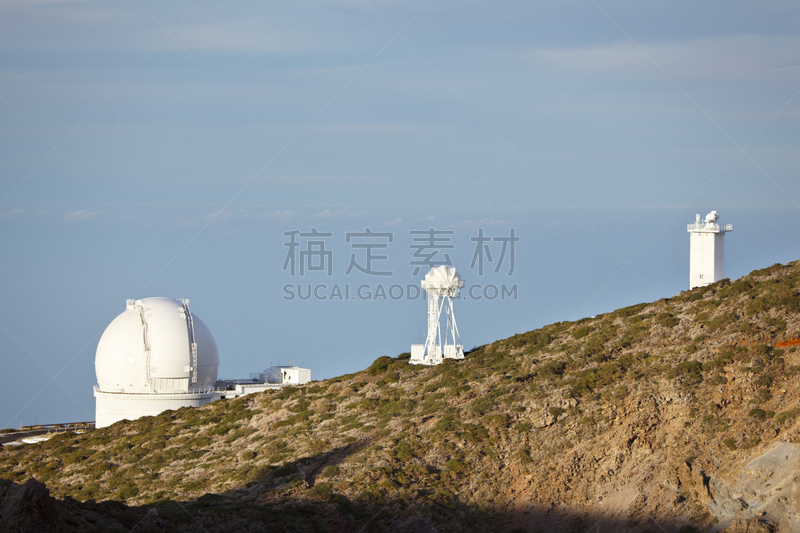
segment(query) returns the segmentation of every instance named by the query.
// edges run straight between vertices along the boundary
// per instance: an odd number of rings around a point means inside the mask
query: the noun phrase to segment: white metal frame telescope
[[[464,359],[464,354],[455,317],[452,300],[463,286],[463,281],[454,267],[443,266],[433,267],[421,283],[422,288],[426,290],[428,295],[428,330],[425,344],[411,346],[411,364],[438,365],[446,358],[457,359]],[[442,310],[445,310],[446,322],[444,333],[441,329]]]

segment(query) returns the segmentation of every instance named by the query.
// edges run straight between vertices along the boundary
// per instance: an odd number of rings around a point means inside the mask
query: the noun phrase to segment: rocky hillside
[[[576,322],[558,323],[477,348],[463,360],[431,368],[409,365],[407,356],[380,358],[362,372],[302,386],[121,423],[82,435],[64,434],[41,444],[2,449],[0,460],[0,531],[27,531],[40,520],[41,531],[318,531],[575,531],[747,532],[800,530],[800,288],[800,262],[766,268],[734,282],[726,280],[651,303],[637,305]]]

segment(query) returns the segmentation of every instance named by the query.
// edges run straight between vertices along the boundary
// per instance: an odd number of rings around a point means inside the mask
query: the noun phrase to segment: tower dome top
[[[455,267],[440,266],[432,267],[421,283],[423,289],[458,289],[462,288],[464,284],[462,278],[457,272]]]

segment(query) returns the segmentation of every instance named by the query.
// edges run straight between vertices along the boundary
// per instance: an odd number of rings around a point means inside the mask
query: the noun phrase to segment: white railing
[[[691,232],[692,231],[725,232],[734,230],[732,224],[723,225],[719,225],[714,223],[691,223],[687,225],[687,231]]]
[[[112,391],[106,391],[100,390],[96,384],[93,388],[95,392],[99,392],[105,394],[114,394],[137,395],[157,396],[174,395],[190,395],[211,393],[215,391],[214,387],[205,387],[186,391],[174,390],[158,392],[134,392]]]

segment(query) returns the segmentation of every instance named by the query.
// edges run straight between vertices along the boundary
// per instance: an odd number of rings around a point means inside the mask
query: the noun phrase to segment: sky
[[[0,427],[94,419],[94,355],[100,335],[129,300],[157,296],[189,299],[192,310],[213,331],[220,354],[220,377],[240,379],[274,364],[298,363],[319,380],[363,369],[381,355],[397,356],[426,338],[426,303],[416,289],[430,264],[453,264],[467,284],[454,308],[465,350],[557,321],[574,320],[634,304],[672,296],[688,288],[688,223],[714,209],[734,230],[725,237],[725,276],[735,279],[759,268],[800,258],[800,4],[792,1],[523,1],[361,0],[287,2],[8,0],[0,4],[0,351]]]

